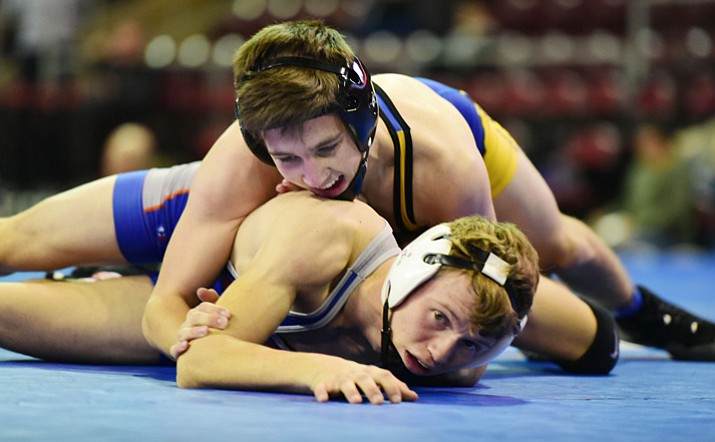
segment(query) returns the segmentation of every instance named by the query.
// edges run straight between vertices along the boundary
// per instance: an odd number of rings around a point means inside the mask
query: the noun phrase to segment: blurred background
[[[513,134],[552,187],[563,212],[588,221],[614,248],[715,248],[715,0],[81,0],[0,0],[0,216],[14,213],[45,196],[109,173],[200,159],[233,118],[232,55],[242,42],[267,23],[300,18],[320,18],[341,30],[373,73],[396,72],[431,77],[465,90]]]

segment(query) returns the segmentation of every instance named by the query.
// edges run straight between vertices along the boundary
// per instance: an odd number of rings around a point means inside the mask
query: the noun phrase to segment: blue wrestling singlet
[[[113,209],[117,242],[125,258],[133,264],[161,263],[169,240],[188,200],[189,188],[194,175],[201,162],[196,162],[167,168],[146,170],[117,175],[113,197]]]
[[[479,114],[475,103],[466,93],[431,79],[416,77],[416,79],[429,87],[439,95],[451,103],[460,113],[469,126],[474,137],[478,149],[483,157],[486,153],[485,136],[485,131],[481,116]]]

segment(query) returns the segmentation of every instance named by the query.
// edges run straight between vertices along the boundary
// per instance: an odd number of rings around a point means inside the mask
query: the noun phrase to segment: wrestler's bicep
[[[281,216],[272,221],[271,234],[261,238],[259,247],[255,252],[235,253],[233,257],[239,277],[226,289],[219,302],[232,311],[231,326],[226,330],[232,335],[251,342],[263,343],[290,312],[298,297],[302,305],[321,304],[324,290],[347,266],[352,253],[353,241],[351,234],[355,229],[330,217],[330,222],[316,222],[316,218],[290,216],[290,225],[283,225],[285,218]]]
[[[215,333],[224,333],[244,341],[255,343],[262,343],[266,341],[287,315],[295,301],[296,291],[293,283],[285,281],[270,280],[256,273],[248,272],[237,279],[225,290],[217,303],[231,311],[231,319],[227,328]]]

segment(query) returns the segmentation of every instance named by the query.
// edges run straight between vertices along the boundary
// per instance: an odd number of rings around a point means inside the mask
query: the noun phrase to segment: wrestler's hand
[[[281,183],[277,185],[275,189],[276,189],[277,193],[281,194],[286,193],[293,191],[301,190],[301,187],[300,187],[289,181],[285,179],[283,179]]]
[[[311,388],[317,401],[322,402],[329,400],[331,396],[343,396],[350,403],[361,403],[364,395],[373,404],[383,404],[386,396],[392,403],[399,403],[403,401],[415,401],[418,397],[417,393],[413,391],[403,382],[398,379],[389,371],[375,366],[365,365],[338,358],[332,366],[325,366],[318,375],[315,383]]]
[[[177,343],[170,348],[170,354],[175,360],[188,349],[190,341],[206,336],[209,332],[209,328],[221,329],[225,329],[231,317],[230,311],[215,304],[219,297],[218,293],[214,289],[200,288],[197,291],[197,296],[202,302],[187,313],[186,319],[179,329]]]

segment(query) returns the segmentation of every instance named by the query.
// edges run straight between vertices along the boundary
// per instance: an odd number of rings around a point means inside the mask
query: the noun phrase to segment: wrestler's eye
[[[280,155],[282,156],[275,156],[274,155],[273,160],[282,164],[289,164],[296,161],[297,157],[293,156],[284,156]]]
[[[461,345],[467,349],[471,351],[475,351],[479,348],[478,344],[473,341],[467,339],[463,339],[462,341],[461,339]]]
[[[448,321],[447,317],[442,313],[436,310],[433,312],[434,318],[440,325],[446,325]]]
[[[321,147],[317,150],[317,155],[322,157],[326,157],[334,155],[337,149],[338,145],[336,144],[333,144]]]

